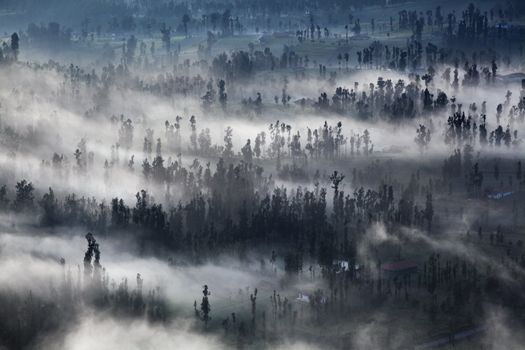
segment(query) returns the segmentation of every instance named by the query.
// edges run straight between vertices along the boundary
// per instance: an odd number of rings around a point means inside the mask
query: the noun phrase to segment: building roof
[[[413,261],[407,260],[402,260],[404,261],[400,261],[385,263],[381,265],[382,269],[386,271],[400,271],[409,269],[413,269],[417,268],[417,263]]]
[[[511,191],[506,191],[508,192],[500,192],[489,194],[487,195],[489,199],[494,199],[498,200],[509,196],[513,194],[515,192]]]

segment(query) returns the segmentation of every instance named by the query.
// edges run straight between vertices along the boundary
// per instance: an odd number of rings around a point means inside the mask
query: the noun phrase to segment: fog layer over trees
[[[338,1],[253,1],[79,0],[13,1],[0,1],[0,349],[258,349],[522,349],[524,341],[525,233],[525,55],[525,7],[521,1]]]

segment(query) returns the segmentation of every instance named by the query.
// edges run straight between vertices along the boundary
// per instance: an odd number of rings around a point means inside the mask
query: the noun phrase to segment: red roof
[[[397,271],[417,268],[417,263],[413,261],[405,260],[403,261],[399,261],[386,263],[382,264],[382,269],[388,271]]]

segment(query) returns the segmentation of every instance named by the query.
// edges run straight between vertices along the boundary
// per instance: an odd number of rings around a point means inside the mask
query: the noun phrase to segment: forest
[[[169,349],[210,350],[215,349],[342,350],[410,349],[524,349],[525,338],[525,174],[525,5],[524,1],[374,0],[205,0],[0,0],[0,350]]]

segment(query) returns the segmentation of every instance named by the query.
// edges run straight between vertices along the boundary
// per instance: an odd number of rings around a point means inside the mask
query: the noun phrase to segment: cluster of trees
[[[447,144],[458,145],[466,144],[475,145],[479,133],[479,139],[477,143],[482,146],[488,145],[498,147],[504,145],[508,147],[519,145],[521,141],[518,137],[518,130],[511,131],[510,125],[504,129],[500,124],[494,130],[489,132],[485,114],[481,116],[479,127],[470,115],[467,119],[464,113],[457,112],[448,118],[448,128],[445,133],[445,140]]]
[[[368,87],[360,88],[357,81],[352,89],[341,87],[337,87],[331,101],[326,93],[322,93],[316,105],[320,109],[345,114],[352,114],[356,115],[360,118],[369,120],[382,119],[393,121],[398,121],[406,118],[409,119],[416,117],[416,115],[429,115],[442,111],[447,107],[449,100],[445,92],[441,91],[437,91],[436,96],[430,92],[428,87],[423,89],[421,85],[421,77],[417,76],[408,85],[404,80],[400,80],[394,83],[391,79],[385,80],[381,77],[379,77],[376,84],[370,83]]]
[[[244,163],[227,167],[221,159],[214,174],[208,166],[202,176],[202,166],[198,165],[195,175],[180,167],[175,174],[176,182],[171,186],[184,186],[187,190],[188,201],[166,207],[157,202],[144,190],[136,194],[136,205],[132,208],[119,198],[114,198],[109,205],[92,198],[79,198],[72,194],[62,199],[57,198],[51,188],[40,200],[35,200],[33,185],[24,180],[17,183],[15,199],[9,199],[6,188],[2,187],[1,200],[3,210],[13,210],[26,213],[33,212],[39,213],[40,224],[45,226],[82,225],[98,232],[108,234],[122,230],[136,232],[152,242],[158,242],[177,251],[186,252],[193,258],[206,256],[206,252],[212,252],[241,244],[246,246],[262,242],[282,242],[295,247],[302,247],[314,257],[319,254],[320,261],[327,261],[321,254],[337,255],[342,252],[336,243],[348,232],[362,232],[374,222],[386,222],[394,224],[413,225],[430,228],[433,214],[431,196],[427,196],[426,207],[421,212],[416,204],[416,180],[414,176],[397,204],[395,204],[393,187],[384,185],[377,191],[360,188],[351,195],[346,195],[338,188],[343,176],[335,172],[328,180],[334,189],[332,214],[327,210],[327,190],[317,183],[313,190],[298,188],[290,192],[283,188],[273,188],[271,178],[262,177],[263,168]]]
[[[472,3],[461,13],[461,17],[457,18],[454,12],[447,15],[446,39],[452,44],[456,44],[473,46],[480,44],[490,44],[496,47],[507,42],[512,42],[523,35],[523,29],[515,26],[509,26],[509,22],[513,22],[515,18],[515,12],[511,3],[505,10],[500,6],[499,9],[491,8],[490,11],[484,11]]]
[[[2,42],[0,49],[0,65],[16,61],[18,58],[20,44],[20,40],[19,36],[16,32],[11,35],[9,43]]]
[[[136,286],[130,286],[126,277],[119,282],[111,279],[107,270],[101,266],[101,252],[99,246],[93,234],[89,232],[86,236],[88,246],[84,256],[82,268],[77,262],[67,262],[62,257],[56,261],[52,260],[47,262],[56,265],[56,269],[61,269],[61,278],[50,286],[50,293],[34,292],[30,290],[23,294],[16,294],[12,290],[1,288],[0,293],[0,300],[2,307],[2,312],[0,318],[0,338],[4,347],[20,349],[34,346],[51,332],[57,332],[81,315],[84,307],[89,306],[98,311],[121,317],[144,318],[151,322],[163,322],[168,320],[171,312],[160,289],[156,288],[148,291],[143,291],[143,279],[139,272],[136,277]]]

